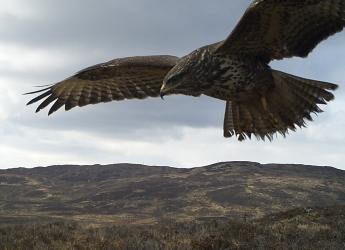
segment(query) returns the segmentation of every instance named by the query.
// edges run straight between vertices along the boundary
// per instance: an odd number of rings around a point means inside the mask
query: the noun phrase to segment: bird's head
[[[201,93],[200,87],[201,85],[200,80],[201,82],[200,76],[202,76],[200,69],[199,61],[200,54],[200,50],[196,50],[190,54],[180,59],[178,63],[170,70],[163,81],[163,84],[160,91],[161,98],[168,94],[182,94],[195,96],[199,96]]]
[[[160,91],[161,98],[168,94],[176,94],[181,92],[181,87],[183,87],[190,77],[190,72],[188,62],[188,58],[184,57],[185,58],[180,59],[176,66],[171,69],[165,77],[163,81],[163,84]]]

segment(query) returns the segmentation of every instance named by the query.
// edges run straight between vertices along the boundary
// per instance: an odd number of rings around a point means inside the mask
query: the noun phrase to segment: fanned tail
[[[279,133],[285,137],[289,130],[295,131],[297,127],[304,127],[306,120],[312,121],[311,113],[317,113],[323,112],[318,105],[326,103],[334,99],[334,95],[328,90],[335,90],[337,85],[330,83],[306,79],[278,71],[272,70],[272,79],[274,83],[272,88],[260,95],[252,99],[244,101],[227,101],[224,122],[224,136],[229,137],[236,135],[240,141],[250,138],[254,135],[259,139],[265,140],[265,138],[272,140],[275,133]]]

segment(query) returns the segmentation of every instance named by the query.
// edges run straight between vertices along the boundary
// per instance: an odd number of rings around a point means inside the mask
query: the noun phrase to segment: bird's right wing
[[[133,57],[116,59],[105,63],[100,64],[84,69],[73,76],[58,83],[37,91],[31,92],[26,94],[43,93],[30,101],[27,105],[43,100],[38,107],[36,111],[37,112],[46,107],[51,103],[54,102],[49,111],[49,115],[65,105],[65,110],[69,110],[74,107],[113,101],[114,100],[120,100],[137,98],[138,99],[143,99],[147,97],[155,97],[159,96],[162,83],[165,76],[176,64],[179,58],[172,56],[144,56],[142,57]]]
[[[224,53],[229,52],[258,57],[267,62],[276,59],[286,58],[296,56],[305,57],[321,42],[337,32],[341,31],[345,26],[345,0],[254,0],[249,7],[238,24],[228,38],[219,45],[217,51]]]

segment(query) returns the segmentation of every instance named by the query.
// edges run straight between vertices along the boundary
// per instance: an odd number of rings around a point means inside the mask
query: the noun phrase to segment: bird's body
[[[73,107],[117,100],[163,96],[169,94],[181,94],[193,96],[205,95],[226,101],[224,124],[224,137],[236,136],[240,140],[254,136],[262,139],[267,138],[272,139],[275,132],[284,135],[289,131],[305,125],[305,120],[312,120],[311,113],[321,112],[318,104],[325,104],[334,98],[330,90],[336,89],[337,85],[298,77],[271,69],[269,65],[271,61],[296,56],[305,57],[323,40],[345,28],[345,0],[253,0],[239,23],[226,40],[200,48],[181,58],[170,56],[156,56],[136,57],[117,59],[90,67],[63,81],[45,89],[30,93],[45,92],[28,103],[30,104],[46,98],[38,107],[37,112],[55,100],[49,114],[64,106],[67,111]]]
[[[248,57],[235,54],[225,54],[217,53],[216,49],[219,43],[206,46],[196,50],[177,61],[176,66],[172,68],[165,78],[166,83],[177,76],[178,86],[173,86],[170,93],[168,86],[163,87],[163,94],[180,94],[186,91],[185,95],[192,92],[197,96],[204,94],[222,100],[238,100],[246,98],[248,92],[254,91],[258,88],[260,89],[265,86],[258,86],[257,81],[264,74],[270,74],[270,69],[269,65],[258,60],[254,57]],[[184,77],[184,84],[182,84],[180,77]],[[265,87],[268,88],[270,84],[267,82]]]

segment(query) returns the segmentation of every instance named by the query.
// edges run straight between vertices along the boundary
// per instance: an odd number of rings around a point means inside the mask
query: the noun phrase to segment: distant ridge
[[[31,169],[21,168],[0,170],[0,220],[10,222],[27,221],[46,218],[68,218],[87,221],[101,221],[126,223],[129,221],[137,223],[152,223],[161,219],[186,220],[231,217],[259,217],[274,212],[278,212],[300,207],[321,207],[337,205],[345,205],[345,171],[329,167],[310,166],[287,164],[261,164],[253,162],[224,162],[202,167],[188,169],[174,168],[166,166],[150,166],[135,164],[90,165],[86,166],[72,165],[41,167]]]

